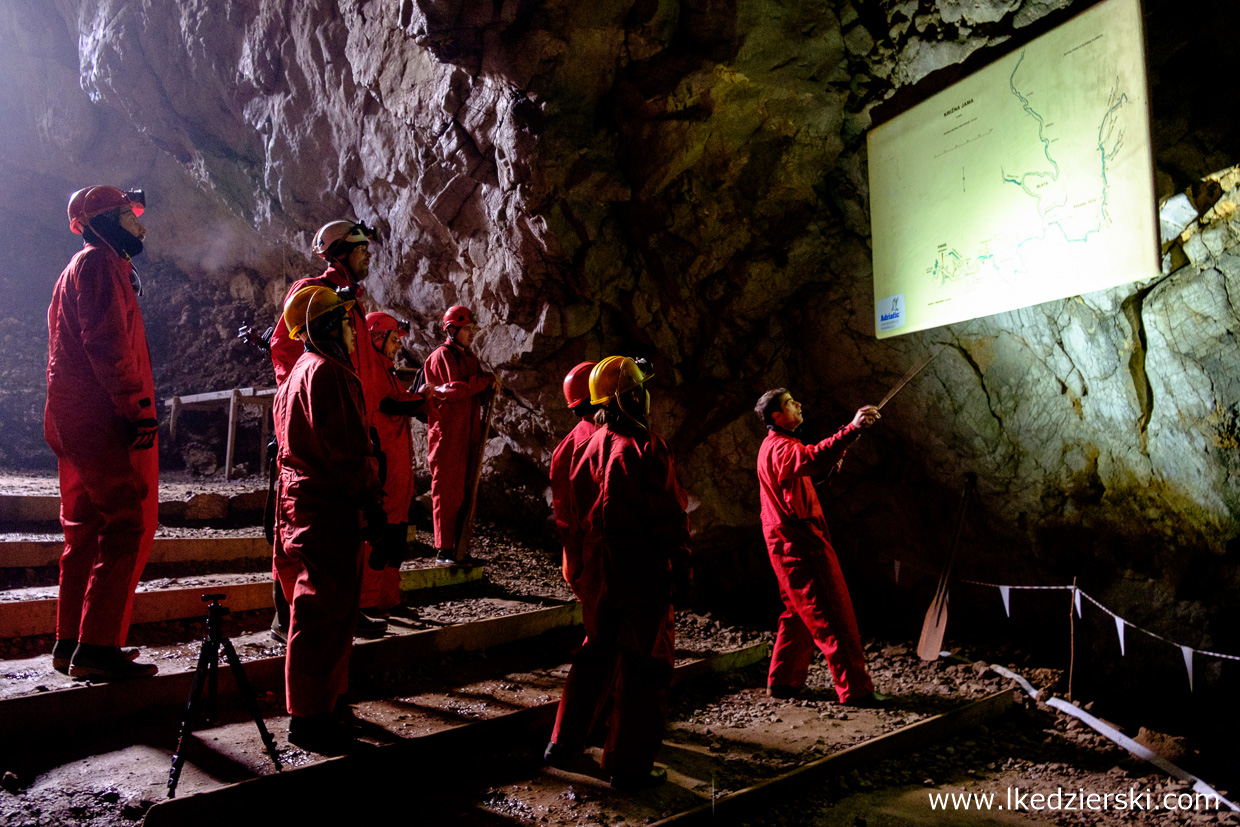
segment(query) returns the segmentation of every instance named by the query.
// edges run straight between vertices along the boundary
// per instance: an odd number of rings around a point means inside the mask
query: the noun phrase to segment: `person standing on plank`
[[[586,642],[574,658],[557,718],[557,732],[548,748],[547,760],[554,764],[581,751],[597,701],[614,679],[615,689],[601,765],[616,789],[629,790],[662,784],[667,772],[653,765],[663,735],[674,656],[673,600],[686,598],[691,587],[690,542],[686,494],[678,483],[670,450],[662,438],[648,429],[649,397],[644,384],[651,374],[643,372],[630,357],[611,356],[598,363],[590,373],[591,404],[601,408],[595,420],[599,427],[578,454],[571,469],[571,508],[581,526],[580,568],[573,585],[582,598]],[[575,698],[583,705],[573,712]]]
[[[332,753],[346,749],[352,738],[337,717],[337,703],[348,687],[348,666],[357,614],[363,551],[361,523],[364,512],[372,531],[387,520],[374,514],[382,496],[372,461],[372,445],[365,426],[362,383],[355,372],[351,352],[355,346],[351,317],[353,303],[326,286],[304,286],[285,303],[284,316],[288,333],[303,342],[304,351],[278,389],[272,407],[279,457],[275,569],[290,610],[285,670],[290,742],[313,752]]]
[[[306,286],[323,286],[351,297],[353,302],[348,312],[351,326],[356,335],[362,335],[366,328],[366,312],[360,298],[364,292],[362,282],[368,277],[371,256],[369,244],[377,232],[363,223],[346,220],[334,220],[320,227],[313,240],[313,252],[329,265],[321,276],[299,280],[292,285],[286,294],[285,302]],[[277,388],[281,386],[304,350],[304,345],[289,334],[289,328],[282,314],[276,321],[270,343]],[[349,355],[355,374],[364,378],[384,372],[387,367],[382,358],[372,347],[358,347]],[[274,596],[276,611],[272,626],[272,636],[283,642],[287,637],[288,608],[283,601],[283,594],[277,582]],[[379,403],[378,390],[380,386],[373,382],[363,381],[363,418],[368,433],[371,426],[371,419]],[[386,620],[360,616],[357,625],[358,633],[365,636],[381,636],[386,630]]]
[[[142,289],[130,259],[143,251],[145,229],[138,220],[145,207],[143,193],[93,185],[73,193],[67,206],[71,231],[83,237],[84,245],[58,277],[48,311],[49,349],[44,435],[57,458],[65,546],[61,558],[53,668],[76,678],[98,681],[150,676],[158,672],[155,664],[134,662],[135,650],[122,650],[129,630],[136,586],[151,549],[158,519],[158,438],[151,363],[138,297]]]
[[[410,326],[385,312],[373,312],[366,315],[369,343],[382,356],[387,369],[370,377],[370,381],[380,386],[373,393],[380,398],[379,409],[372,417],[372,436],[375,440],[388,524],[393,534],[389,554],[382,554],[379,547],[372,548],[362,574],[360,606],[362,614],[372,617],[390,610],[401,604],[400,569],[407,546],[408,513],[414,490],[412,442],[410,417],[426,409],[431,388],[426,384],[416,392],[405,389],[396,378],[394,361]]]
[[[590,403],[589,376],[596,363],[587,361],[577,365],[566,375],[562,385],[567,407],[580,420],[553,452],[550,467],[550,478],[554,519],[563,543],[562,573],[567,583],[581,599],[574,585],[580,570],[581,524],[574,512],[571,496],[571,475],[572,463],[598,427],[593,421],[597,409]]]
[[[596,363],[587,361],[576,365],[564,378],[563,390],[567,406],[580,420],[553,452],[550,469],[553,514],[563,545],[562,570],[565,580],[582,604],[596,604],[599,596],[590,592],[590,582],[580,582],[581,567],[582,525],[573,507],[571,474],[573,463],[599,427],[592,421],[597,409],[590,403],[589,376]],[[581,668],[574,668],[574,678],[567,682],[558,707],[556,722],[543,758],[550,764],[568,764],[583,750],[590,732],[599,719],[614,682],[614,668],[604,674],[593,674],[584,663]]]
[[[469,350],[478,329],[472,310],[456,304],[446,311],[443,318],[446,341],[427,358],[424,365],[425,381],[432,386],[439,400],[428,416],[428,461],[430,468],[436,562],[442,565],[470,565],[468,549],[462,549],[461,559],[456,558],[456,546],[461,531],[471,458],[478,454],[483,430],[482,413],[485,392],[499,389],[498,376],[481,372],[477,357]]]
[[[852,421],[837,432],[816,444],[805,445],[795,433],[803,422],[803,406],[783,387],[764,392],[754,409],[769,431],[759,451],[757,470],[760,489],[761,521],[770,559],[785,607],[779,624],[768,675],[768,695],[787,699],[799,693],[806,681],[810,659],[815,645],[825,656],[840,703],[856,706],[875,706],[889,698],[875,691],[864,662],[864,653],[851,601],[831,540],[812,477],[830,471],[862,430],[873,426],[882,415],[870,404],[857,410]]]

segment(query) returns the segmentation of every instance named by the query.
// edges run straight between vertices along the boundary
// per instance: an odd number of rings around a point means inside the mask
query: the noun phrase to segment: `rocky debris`
[[[1186,758],[1190,757],[1193,753],[1184,737],[1171,735],[1141,727],[1133,740],[1173,763],[1182,764]]]

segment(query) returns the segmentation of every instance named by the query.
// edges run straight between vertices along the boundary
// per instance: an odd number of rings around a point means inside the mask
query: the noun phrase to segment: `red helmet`
[[[110,186],[93,186],[80,189],[71,195],[67,210],[72,232],[79,235],[83,234],[83,229],[90,226],[90,219],[103,213],[128,206],[132,207],[135,216],[141,216],[145,207],[144,193],[140,190],[125,192]]]
[[[456,305],[449,308],[445,313],[443,319],[443,325],[446,330],[449,327],[460,327],[471,324],[477,324],[473,314],[469,308],[460,305]]]
[[[579,364],[570,370],[563,380],[563,391],[567,404],[570,409],[582,403],[588,403],[591,397],[589,385],[590,374],[596,363],[588,361]]]
[[[398,319],[387,313],[377,311],[366,314],[366,323],[368,331],[373,334],[378,333],[397,332],[398,337],[405,337],[409,332],[410,328],[409,323]]]

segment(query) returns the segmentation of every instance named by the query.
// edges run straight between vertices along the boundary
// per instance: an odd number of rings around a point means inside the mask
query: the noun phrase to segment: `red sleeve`
[[[772,461],[776,466],[777,478],[782,482],[797,476],[812,476],[826,472],[837,463],[851,443],[859,436],[860,430],[850,422],[834,434],[816,444],[805,445],[793,439],[780,440],[781,444],[773,451]]]
[[[491,375],[477,373],[467,377],[458,366],[457,361],[449,351],[449,346],[442,346],[433,351],[424,366],[426,380],[443,393],[443,401],[454,402],[466,401],[485,390],[491,383]]]
[[[94,376],[109,395],[117,414],[130,421],[155,417],[154,400],[148,396],[140,366],[143,362],[134,351],[135,339],[131,335],[131,315],[139,313],[133,288],[128,278],[130,266],[107,251],[91,250],[82,259],[77,278],[78,312],[82,345]]]

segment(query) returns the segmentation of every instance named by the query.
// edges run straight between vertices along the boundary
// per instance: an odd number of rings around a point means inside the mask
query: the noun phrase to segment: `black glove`
[[[386,568],[399,568],[405,557],[407,550],[407,523],[389,524],[385,523],[370,536],[371,550],[368,560],[368,565],[372,570],[380,571]]]
[[[126,422],[126,434],[130,442],[131,448],[135,450],[145,450],[154,446],[158,430],[158,423],[155,417]]]
[[[380,412],[391,415],[398,416],[415,416],[420,413],[423,413],[425,408],[425,400],[421,399],[405,401],[393,399],[389,397],[381,399],[379,407]]]
[[[388,548],[387,567],[399,569],[404,561],[408,551],[408,522],[402,522],[395,524],[390,524],[389,527],[387,544]]]
[[[378,539],[370,539],[371,551],[368,560],[368,565],[370,569],[377,571],[381,571],[387,567],[388,552],[384,542]]]
[[[363,516],[366,524],[362,531],[362,539],[374,544],[380,540],[387,527],[387,517],[381,502],[373,502],[363,510]]]

